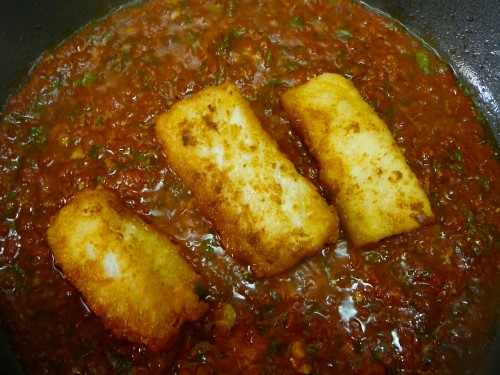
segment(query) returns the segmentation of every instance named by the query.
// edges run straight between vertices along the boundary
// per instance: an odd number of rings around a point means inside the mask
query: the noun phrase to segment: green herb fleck
[[[421,272],[421,276],[426,279],[431,279],[433,276],[433,271],[430,269],[423,269]]]
[[[472,251],[478,256],[480,256],[482,254],[483,250],[484,249],[480,246],[476,244],[472,244]]]
[[[388,29],[391,31],[398,31],[399,28],[398,27],[396,24],[391,24],[387,26],[387,30]]]
[[[419,66],[422,70],[426,76],[430,76],[431,72],[429,59],[426,53],[422,52],[417,52],[416,55],[416,59]]]
[[[91,157],[91,158],[96,159],[100,156],[101,151],[103,148],[103,146],[99,146],[93,145],[90,150],[89,153]]]
[[[336,36],[340,39],[345,41],[353,37],[353,34],[347,30],[343,29],[337,31]]]
[[[191,23],[192,21],[192,17],[186,14],[183,14],[178,18],[180,25],[186,25]]]
[[[269,85],[274,86],[278,86],[282,84],[282,80],[280,78],[274,77],[270,77],[267,82]]]
[[[69,110],[68,117],[72,119],[76,119],[80,116],[80,112],[78,107],[74,106]]]
[[[299,69],[300,65],[299,63],[293,60],[289,59],[288,59],[283,62],[284,66],[290,71],[295,71],[295,70]]]
[[[100,115],[96,120],[96,125],[102,126],[103,125],[105,121],[105,117],[102,115]]]
[[[114,173],[117,173],[124,170],[128,170],[132,168],[129,165],[125,164],[119,164],[117,165],[116,165],[114,169]]]
[[[95,72],[91,72],[78,79],[73,82],[73,86],[76,86],[74,87],[80,86],[89,87],[93,82],[97,81],[98,77],[98,76]]]
[[[190,29],[188,30],[187,39],[190,44],[194,44],[197,40],[198,39],[196,34],[195,34],[193,30]]]
[[[31,130],[30,139],[29,137],[29,142],[44,143],[47,141],[46,132],[43,128],[37,127],[32,127]]]
[[[228,73],[226,69],[223,67],[221,67],[221,68],[217,70],[214,76],[214,80],[215,84],[219,84],[224,82],[227,78],[228,77]]]
[[[265,64],[268,68],[269,67],[271,63],[273,56],[272,52],[270,51],[269,51],[266,53]]]
[[[201,297],[205,297],[208,295],[208,291],[206,287],[198,280],[196,280],[193,285],[193,289],[194,293]]]
[[[462,152],[458,149],[455,149],[453,152],[456,161],[457,161],[461,163],[464,161],[464,156]]]
[[[237,39],[240,39],[245,35],[246,31],[244,28],[233,28],[232,31],[233,36]]]
[[[281,302],[281,295],[278,291],[273,289],[273,290],[270,291],[270,296],[273,300],[277,302]]]
[[[15,199],[18,195],[20,191],[20,188],[18,187],[16,187],[13,189],[4,196],[4,199],[7,201],[11,201]]]
[[[273,341],[272,341],[269,347],[268,351],[269,355],[274,356],[280,349],[283,345],[283,341],[281,339],[277,339]]]
[[[123,356],[118,353],[114,352],[107,352],[106,355],[108,361],[111,365],[116,373],[120,374],[128,371],[133,368],[133,363],[131,359]]]
[[[184,198],[187,194],[186,189],[185,191],[184,186],[181,182],[175,181],[174,181],[170,184],[168,189],[172,196],[177,199]]]
[[[148,170],[152,168],[151,161],[152,155],[147,153],[134,152],[133,155],[133,159],[139,163],[140,168],[146,169]]]
[[[486,190],[489,190],[490,185],[490,181],[489,180],[486,176],[482,175],[478,175],[477,178],[481,183]]]
[[[141,163],[146,163],[149,159],[150,155],[146,153],[134,152],[133,155],[134,160],[138,161]]]
[[[208,260],[212,259],[213,255],[215,254],[215,250],[211,243],[211,240],[203,240],[201,244],[201,246],[203,250],[204,257]]]
[[[443,74],[447,72],[449,70],[448,66],[444,63],[442,62],[438,62],[436,65],[435,69],[439,74]]]
[[[54,91],[63,85],[58,77],[52,77],[50,81],[51,86],[50,84],[49,92],[53,92]]]
[[[215,52],[217,56],[220,56],[226,53],[229,45],[230,39],[230,35],[232,34],[225,34],[223,38],[216,44],[216,48]]]
[[[220,3],[216,3],[209,6],[213,13],[219,14],[223,12],[224,10],[224,5]]]
[[[466,215],[466,220],[469,232],[477,233],[478,231],[478,229],[475,223],[474,216],[472,212],[466,208],[464,210],[465,217]]]
[[[356,340],[356,341],[353,346],[353,347],[355,351],[355,352],[360,353],[362,352],[363,348],[363,344],[361,340]]]
[[[276,309],[274,306],[270,305],[265,305],[261,310],[261,314],[264,319],[266,319],[270,317],[276,313]]]
[[[17,264],[13,265],[13,269],[15,276],[16,281],[15,282],[15,289],[17,293],[23,294],[25,290],[25,286],[26,272],[22,267]]]
[[[4,223],[11,231],[16,232],[17,230],[16,222],[14,220],[10,219],[5,219]]]
[[[370,251],[372,252],[368,252],[366,256],[366,259],[371,262],[378,263],[382,261],[383,259],[383,258],[380,253],[379,253],[376,251]]]
[[[217,244],[215,236],[210,233],[203,236],[203,240],[201,242],[200,247],[203,252],[204,257],[208,260],[212,259],[213,256],[219,248],[218,244]]]
[[[309,356],[314,357],[316,357],[318,353],[319,349],[317,345],[307,345],[305,349]]]
[[[303,18],[299,16],[294,16],[290,21],[290,26],[291,26],[295,28],[302,28],[305,24],[305,22]]]
[[[24,277],[26,276],[26,272],[25,271],[22,267],[17,264],[16,263],[13,267],[14,270],[17,276]]]
[[[95,179],[97,185],[101,185],[104,184],[105,180],[104,178],[100,176],[96,176]]]
[[[453,170],[461,174],[463,174],[465,171],[462,165],[456,164],[452,164],[451,163],[450,168]]]

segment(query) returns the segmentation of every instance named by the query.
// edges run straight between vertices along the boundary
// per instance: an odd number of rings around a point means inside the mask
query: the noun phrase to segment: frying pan
[[[439,54],[441,58],[451,66],[476,103],[485,122],[485,127],[498,146],[500,142],[500,17],[500,4],[495,0],[365,0],[368,5],[391,16],[406,26],[411,33],[422,39]],[[15,91],[24,81],[33,63],[45,50],[56,47],[59,43],[91,20],[102,17],[130,0],[73,0],[69,1],[49,0],[3,0],[0,5],[0,109],[6,102],[9,94]],[[10,348],[7,335],[0,328],[0,374],[23,374],[22,368]],[[477,373],[483,375],[499,373],[500,367],[500,332],[497,333]]]

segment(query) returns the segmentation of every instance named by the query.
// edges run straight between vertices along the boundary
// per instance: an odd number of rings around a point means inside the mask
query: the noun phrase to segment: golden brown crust
[[[250,263],[256,274],[260,276],[277,274],[294,265],[304,257],[320,250],[326,242],[335,242],[338,235],[338,219],[333,208],[329,207],[311,183],[299,175],[292,163],[281,154],[276,144],[262,128],[247,102],[232,83],[207,89],[174,105],[169,111],[159,117],[156,127],[156,133],[171,166],[193,192],[198,205],[214,223],[226,248],[235,256]]]
[[[51,225],[47,233],[48,242],[54,254],[56,263],[60,266],[66,278],[73,283],[82,294],[91,309],[115,335],[148,345],[152,350],[161,350],[169,347],[185,321],[192,321],[200,318],[207,308],[206,304],[199,301],[198,297],[193,291],[193,285],[199,278],[188,264],[179,254],[178,247],[163,236],[149,228],[143,221],[123,208],[114,194],[103,190],[85,190],[80,193],[51,220]]]
[[[342,221],[355,245],[360,246],[377,241],[385,237],[418,228],[422,223],[432,220],[433,216],[428,198],[410,168],[387,127],[363,99],[352,83],[340,75],[325,73],[300,86],[290,89],[283,94],[281,99],[284,107],[291,117],[297,120],[297,128],[320,165],[320,175],[332,194],[336,196],[336,206]]]

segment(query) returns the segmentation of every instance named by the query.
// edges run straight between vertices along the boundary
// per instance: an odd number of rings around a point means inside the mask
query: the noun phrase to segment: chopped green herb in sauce
[[[337,31],[336,35],[339,39],[346,40],[347,40],[353,37],[352,33],[347,30],[343,29]]]
[[[73,82],[73,86],[81,86],[88,87],[93,83],[98,80],[98,75],[94,72],[90,72],[82,77],[77,79]]]
[[[416,59],[419,66],[422,70],[427,77],[431,74],[431,70],[428,55],[424,52],[420,52],[420,51],[416,53]]]
[[[295,16],[291,18],[290,22],[290,26],[291,26],[294,28],[302,28],[305,24],[305,22],[303,18],[299,16]]]

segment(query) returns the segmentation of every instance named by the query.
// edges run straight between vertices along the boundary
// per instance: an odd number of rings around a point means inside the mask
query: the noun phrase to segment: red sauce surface
[[[82,31],[40,60],[27,85],[11,98],[0,119],[0,301],[1,317],[27,370],[34,374],[57,373],[203,374],[216,373],[280,374],[295,373],[326,374],[360,373],[371,374],[416,373],[465,373],[485,348],[498,310],[498,299],[492,291],[498,286],[500,247],[500,165],[482,129],[470,99],[460,90],[450,69],[399,25],[351,1],[177,1],[153,0],[140,6],[124,9]],[[368,248],[354,249],[342,232],[341,240],[278,277],[257,280],[248,267],[227,255],[209,221],[198,211],[189,192],[166,163],[153,131],[156,116],[187,95],[230,79],[238,85],[266,129],[301,173],[317,184],[317,166],[293,130],[278,98],[287,87],[300,84],[323,72],[339,73],[351,78],[364,97],[387,124],[430,198],[437,221],[416,231],[388,238]],[[49,221],[80,189],[101,185],[116,192],[127,207],[183,246],[183,255],[204,279],[199,291],[211,309],[200,321],[186,325],[174,349],[159,353],[113,337],[87,308],[78,291],[58,272],[45,239]],[[236,311],[236,323],[230,328],[218,324],[227,303]]]

